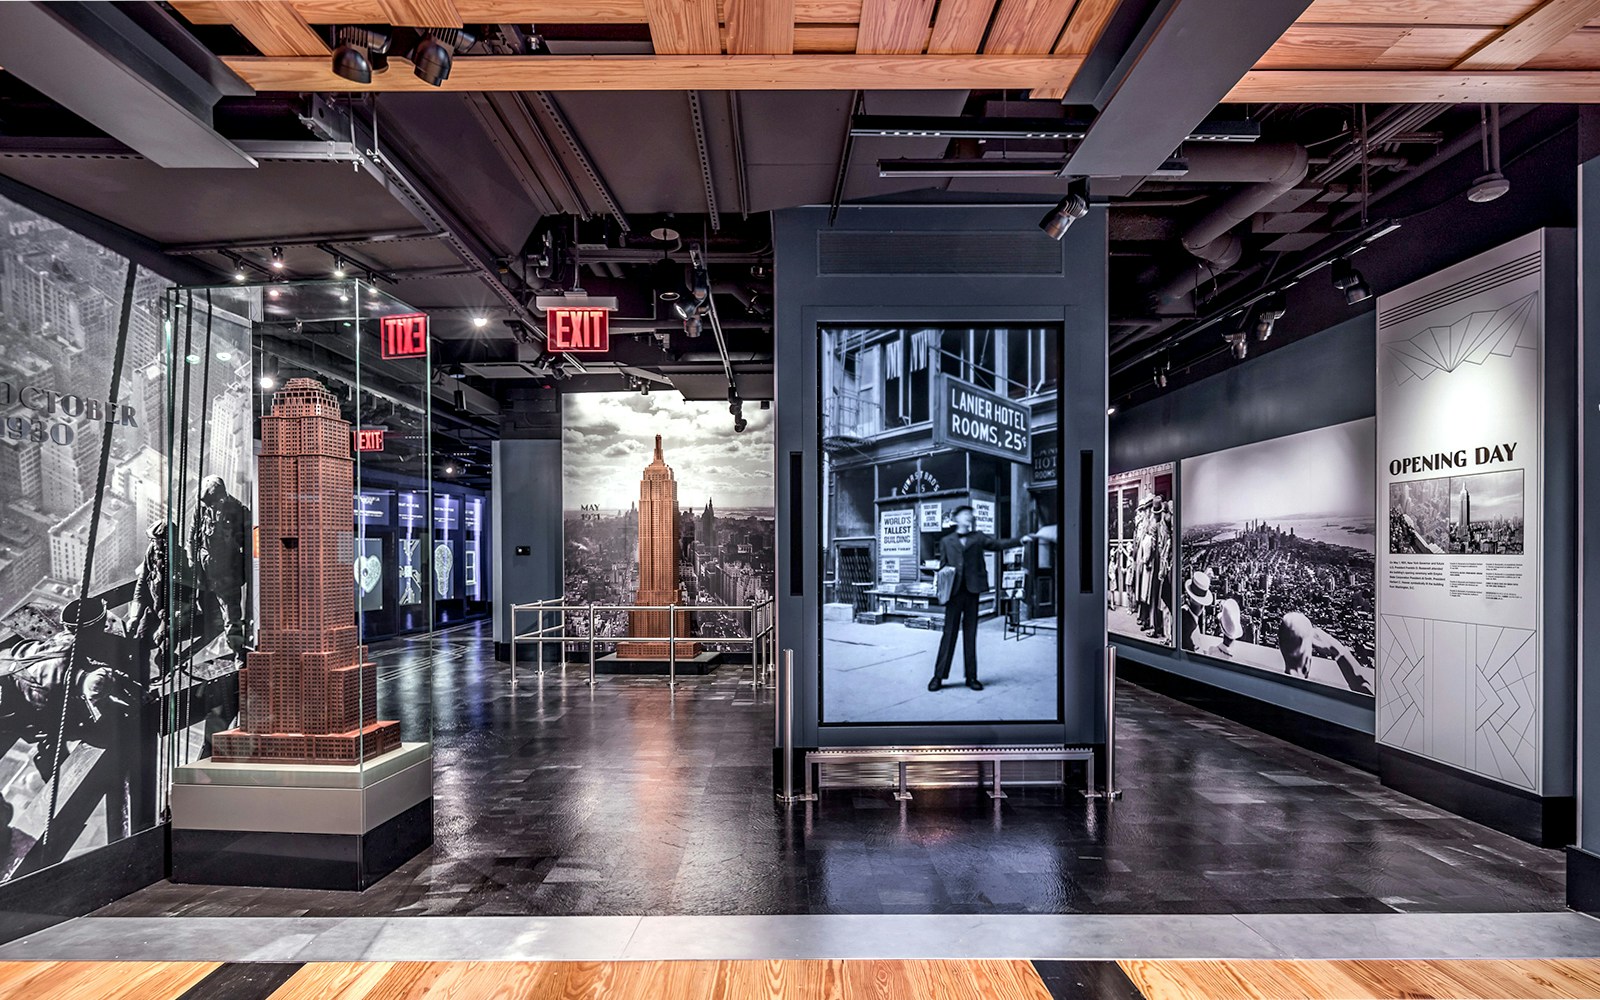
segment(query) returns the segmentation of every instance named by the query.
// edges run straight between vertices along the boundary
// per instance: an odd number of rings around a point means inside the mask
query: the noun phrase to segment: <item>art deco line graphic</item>
[[[1535,728],[1537,706],[1534,631],[1525,629],[1384,615],[1380,623],[1380,640],[1384,653],[1379,695],[1380,742],[1431,757],[1427,731],[1428,701],[1427,683],[1429,650],[1437,645],[1464,652],[1468,662],[1463,697],[1470,697],[1473,732],[1469,761],[1478,772],[1526,788],[1534,788],[1537,750]]]
[[[376,719],[376,669],[359,642],[349,567],[354,553],[351,430],[331,392],[314,379],[295,378],[275,395],[271,412],[262,417],[259,471],[260,618],[259,649],[249,652],[240,676],[240,726],[213,738],[214,759],[220,762],[292,762],[350,764],[399,748],[399,723]]]
[[[1499,309],[1472,312],[1450,324],[1431,326],[1407,339],[1384,345],[1393,360],[1396,384],[1402,384],[1413,379],[1424,379],[1437,372],[1451,373],[1464,364],[1482,365],[1492,356],[1510,357],[1517,348],[1537,349],[1538,328],[1538,293],[1534,292]]]
[[[662,437],[656,435],[653,461],[645,468],[641,481],[638,508],[639,587],[635,603],[643,605],[666,605],[678,602],[680,594],[677,485],[672,469],[664,462]],[[631,611],[629,615],[629,636],[666,637],[669,630],[669,611]],[[622,658],[667,659],[670,655],[667,640],[618,643],[617,655]],[[677,656],[692,658],[701,653],[698,643],[678,641]],[[690,615],[686,610],[677,613],[676,636],[690,635]]]

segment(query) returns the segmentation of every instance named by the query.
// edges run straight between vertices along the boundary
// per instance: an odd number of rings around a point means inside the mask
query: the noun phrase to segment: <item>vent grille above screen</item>
[[[1062,246],[1039,231],[959,232],[917,231],[886,232],[829,230],[818,233],[818,276],[917,275],[967,274],[1055,276],[1064,274]]]

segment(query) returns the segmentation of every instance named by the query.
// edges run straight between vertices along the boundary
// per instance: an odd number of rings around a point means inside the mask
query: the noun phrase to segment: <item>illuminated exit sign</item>
[[[362,428],[355,430],[355,451],[360,452],[380,452],[384,450],[385,440],[385,428]]]
[[[609,311],[603,308],[589,307],[553,307],[547,311],[547,349],[553,353],[603,353],[609,350]]]
[[[427,356],[428,317],[421,313],[384,316],[380,318],[381,355],[385,359],[400,359]]]

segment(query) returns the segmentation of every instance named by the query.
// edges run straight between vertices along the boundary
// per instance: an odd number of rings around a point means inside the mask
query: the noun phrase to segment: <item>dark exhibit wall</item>
[[[150,870],[136,855],[154,848],[159,872],[159,843],[123,853],[97,877],[91,855],[157,826],[160,706],[150,691],[159,669],[161,569],[158,538],[165,523],[166,456],[162,307],[165,280],[28,208],[0,198],[0,755],[0,937],[7,937],[79,903],[129,890],[124,878]],[[62,861],[76,862],[66,875],[44,876],[40,870]],[[27,889],[40,878],[50,879],[48,894]]]
[[[826,210],[798,209],[775,215],[779,383],[777,445],[779,645],[795,650],[795,746],[1101,741],[1105,613],[1104,490],[1105,218],[1094,210],[1057,243],[1040,233],[1035,207],[908,206],[843,209],[831,225]]]
[[[1146,404],[1116,413],[1110,420],[1110,467],[1117,472],[1190,459],[1177,482],[1183,532],[1196,526],[1190,500],[1192,459],[1207,455],[1220,478],[1199,486],[1216,497],[1215,511],[1239,484],[1230,484],[1222,452],[1356,421],[1366,422],[1367,467],[1353,470],[1368,485],[1365,518],[1372,519],[1371,420],[1375,412],[1373,316],[1367,313],[1206,379],[1182,386]],[[1280,656],[1262,658],[1265,669],[1214,655],[1221,642],[1221,615],[1214,603],[1230,595],[1220,593],[1207,603],[1201,633],[1210,652],[1165,649],[1130,636],[1114,636],[1121,658],[1352,730],[1369,744],[1373,730],[1372,698],[1352,693],[1331,658],[1329,677],[1340,682],[1333,687],[1286,675]],[[1251,509],[1236,519],[1272,521],[1264,512]],[[1282,610],[1270,626],[1274,645]],[[1371,547],[1367,547],[1367,571],[1370,595]],[[1179,579],[1177,602],[1190,580]],[[1283,466],[1281,479],[1289,486],[1289,466]],[[1366,670],[1371,670],[1369,637]],[[1264,535],[1256,541],[1271,544]]]

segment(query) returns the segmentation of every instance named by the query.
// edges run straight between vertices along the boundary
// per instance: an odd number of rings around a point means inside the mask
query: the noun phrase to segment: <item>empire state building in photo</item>
[[[662,438],[656,435],[653,461],[643,471],[637,511],[639,585],[635,603],[642,605],[671,605],[679,602],[679,549],[677,484],[672,469],[664,461]],[[630,611],[629,616],[629,636],[644,637],[641,641],[620,642],[617,649],[618,658],[663,660],[669,658],[669,611]],[[700,654],[700,644],[681,640],[675,644],[678,658],[693,658]],[[683,610],[676,613],[675,635],[686,638],[690,633],[690,612]]]

